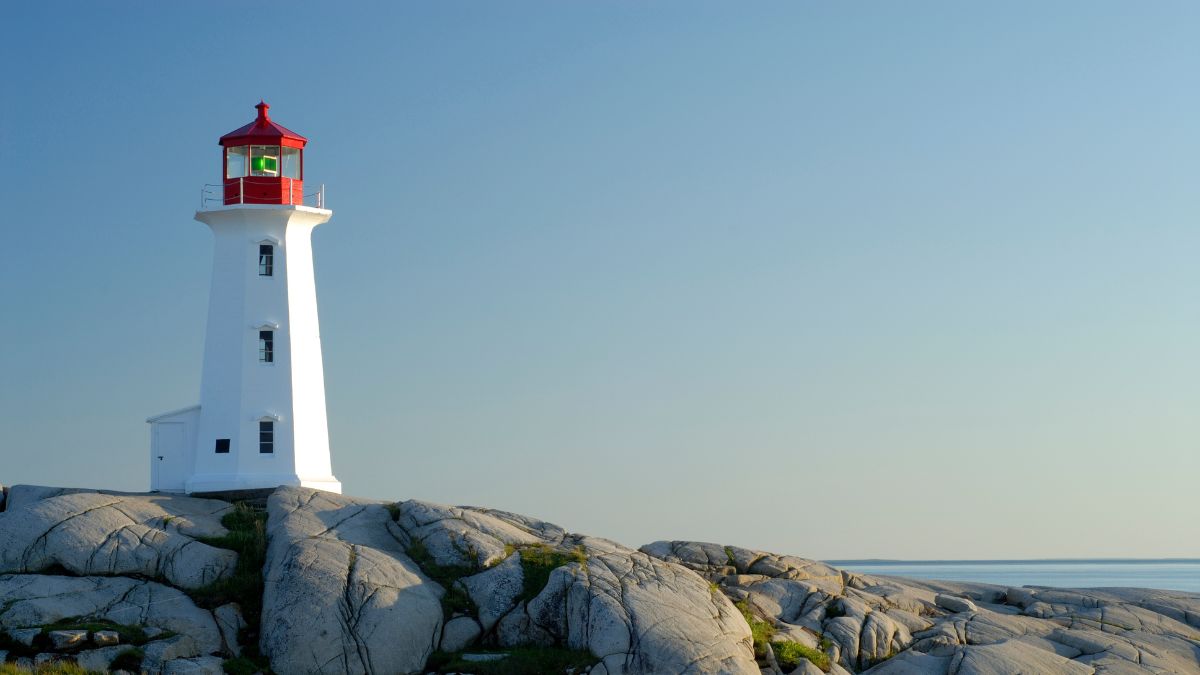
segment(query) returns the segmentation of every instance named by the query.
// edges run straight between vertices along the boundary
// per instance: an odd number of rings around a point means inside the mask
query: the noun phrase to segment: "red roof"
[[[223,146],[254,144],[283,145],[294,147],[303,147],[307,142],[306,138],[270,120],[267,111],[270,106],[261,100],[256,106],[259,116],[253,122],[220,137],[219,144]]]

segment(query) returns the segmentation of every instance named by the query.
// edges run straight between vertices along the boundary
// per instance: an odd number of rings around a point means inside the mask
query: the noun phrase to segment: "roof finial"
[[[266,122],[269,118],[267,112],[270,106],[260,99],[260,103],[255,106],[258,111],[258,122]]]

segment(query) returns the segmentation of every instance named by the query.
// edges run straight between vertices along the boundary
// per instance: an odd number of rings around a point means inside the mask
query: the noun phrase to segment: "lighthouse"
[[[323,189],[304,193],[304,149],[308,140],[271,120],[267,103],[259,102],[255,121],[220,137],[222,181],[203,200],[194,218],[211,228],[214,240],[213,266],[204,348],[199,405],[148,418],[151,429],[151,490],[196,493],[297,485],[341,493],[341,483],[332,475],[311,238],[313,229],[331,219],[332,212],[324,207]]]

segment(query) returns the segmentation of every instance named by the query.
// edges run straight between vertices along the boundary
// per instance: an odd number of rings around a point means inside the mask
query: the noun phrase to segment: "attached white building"
[[[194,493],[298,485],[341,493],[341,484],[331,473],[321,349],[311,245],[311,231],[332,216],[318,191],[316,207],[303,205],[303,149],[307,140],[268,119],[266,103],[259,103],[257,120],[222,137],[224,176],[213,205],[204,204],[194,217],[209,226],[214,235],[214,258],[199,405],[151,417],[151,490]]]

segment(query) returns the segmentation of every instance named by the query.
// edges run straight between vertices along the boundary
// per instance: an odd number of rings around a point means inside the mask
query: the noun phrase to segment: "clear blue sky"
[[[309,137],[307,180],[326,183],[334,218],[314,234],[334,468],[350,495],[483,505],[523,512],[635,546],[663,537],[710,540],[814,557],[989,558],[1080,556],[1200,556],[1200,314],[1200,40],[1200,5],[1191,2],[927,3],[79,3],[12,4],[0,26],[0,481],[146,489],[149,415],[197,402],[212,236],[192,218],[201,185],[218,178],[218,136],[250,121],[262,96],[279,122]]]

